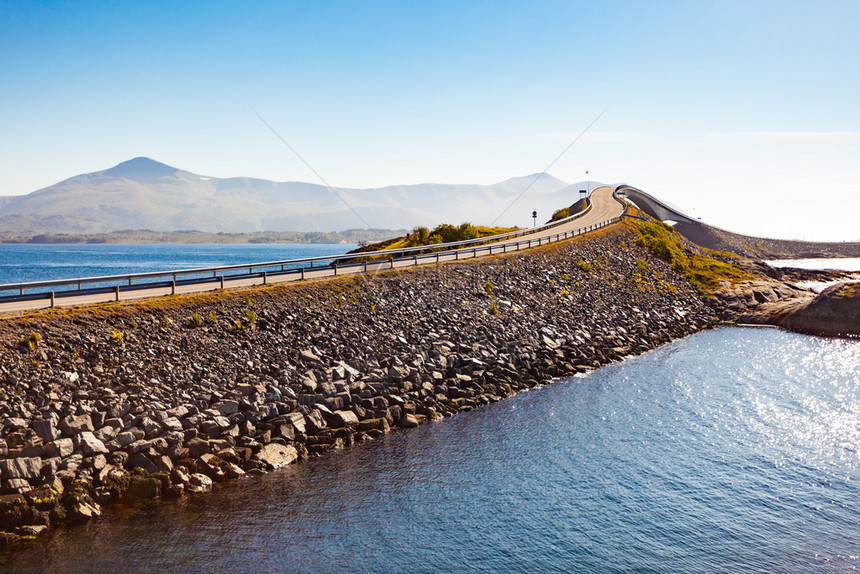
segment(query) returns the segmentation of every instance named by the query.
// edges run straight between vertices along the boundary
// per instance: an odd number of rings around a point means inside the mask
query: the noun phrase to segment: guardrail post
[[[413,258],[414,266],[417,266],[418,264],[418,259],[417,255],[414,255]]]
[[[440,261],[440,255],[438,251],[436,253],[436,263],[439,263]]]
[[[390,264],[390,268],[393,269],[394,269],[394,260],[392,257],[390,260],[389,258]]]
[[[366,273],[368,268],[367,260],[365,259],[363,262],[363,272]]]
[[[117,286],[114,286],[115,300],[118,301],[120,300],[120,290],[119,285],[115,285]]]
[[[332,266],[333,268],[333,275],[336,276],[337,276],[338,272],[337,262],[333,262]]]
[[[176,283],[175,277],[171,282],[171,295],[175,295]]]
[[[220,277],[220,288],[222,291],[225,287],[225,279],[223,275],[221,276]]]
[[[267,272],[265,271],[262,272],[263,285],[267,285]]]
[[[306,268],[302,267],[300,269],[300,277],[303,281],[305,278],[305,269]]]
[[[52,290],[52,292],[50,292],[50,306],[52,309],[55,305],[55,294]]]

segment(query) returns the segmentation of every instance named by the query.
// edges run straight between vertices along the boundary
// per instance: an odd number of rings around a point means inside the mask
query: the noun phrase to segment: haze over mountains
[[[493,185],[426,184],[393,186],[376,189],[337,189],[338,193],[360,214],[361,219],[335,194],[322,185],[299,182],[276,182],[246,177],[220,179],[193,174],[140,156],[103,171],[80,175],[26,195],[0,197],[0,232],[43,233],[104,233],[121,230],[179,231],[190,230],[237,233],[259,231],[334,231],[367,227],[390,229],[411,228],[417,225],[434,226],[444,222],[456,224],[467,221],[477,224],[490,224],[506,206],[536,179],[530,189],[498,220],[497,225],[531,224],[531,211],[537,209],[539,222],[548,220],[554,210],[570,205],[579,198],[579,190],[586,187],[584,183],[570,185],[547,174],[513,178]]]

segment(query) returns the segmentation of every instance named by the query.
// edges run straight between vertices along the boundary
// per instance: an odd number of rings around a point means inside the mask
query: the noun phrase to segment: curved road
[[[367,262],[366,271],[362,265],[334,270],[327,267],[305,270],[303,278],[308,279],[329,277],[335,274],[374,273],[391,269],[410,267],[419,264],[426,264],[485,256],[519,249],[519,247],[503,247],[517,241],[544,240],[555,235],[567,233],[621,216],[624,210],[623,205],[612,196],[616,186],[605,185],[593,188],[591,195],[591,209],[583,216],[552,228],[525,235],[513,240],[509,239],[479,246],[473,253],[440,252],[437,257],[426,257],[422,259],[405,259],[393,262],[388,260]],[[73,306],[115,301],[114,293],[99,293],[74,296],[56,297],[55,306]],[[48,299],[0,303],[0,313],[18,312],[51,307]],[[153,288],[122,292],[122,300],[137,299],[170,295],[171,287],[157,287]],[[175,294],[186,294],[217,290],[219,286],[210,283],[176,286]],[[247,277],[225,281],[225,287],[234,288],[261,285],[264,281],[259,277]],[[272,284],[294,281],[303,277],[297,273],[267,277],[266,284]]]

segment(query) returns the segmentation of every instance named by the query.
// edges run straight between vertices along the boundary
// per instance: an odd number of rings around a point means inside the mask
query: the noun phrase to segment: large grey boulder
[[[105,446],[103,442],[96,438],[92,431],[83,431],[78,436],[78,447],[82,455],[86,457],[101,454],[108,454],[109,450]]]
[[[793,309],[776,321],[778,325],[791,330],[815,335],[853,337],[860,335],[860,282],[847,282],[834,285],[824,290],[810,302],[797,308]]]
[[[238,402],[234,400],[224,400],[213,407],[222,415],[225,416],[238,412],[239,408]]]
[[[339,410],[333,412],[328,418],[331,428],[355,427],[359,424],[359,420],[357,416],[354,412],[347,410]]]
[[[118,434],[114,439],[119,446],[123,447],[132,443],[135,442],[136,438],[132,432],[128,431],[125,431]]]
[[[74,444],[72,439],[68,438],[61,438],[44,445],[43,450],[45,455],[49,457],[65,457],[70,455],[74,450]]]
[[[64,436],[68,437],[72,437],[84,431],[94,432],[95,429],[90,416],[91,415],[86,414],[77,416],[71,415],[61,420],[59,426]]]
[[[42,461],[41,457],[19,457],[19,458],[0,460],[0,476],[5,479],[38,479],[41,473]]]
[[[54,421],[50,419],[33,421],[32,428],[37,436],[47,443],[58,439],[62,436],[60,431],[54,426]]]
[[[254,457],[261,462],[273,468],[278,468],[289,464],[295,461],[298,457],[297,450],[292,446],[287,446],[276,443],[271,443],[264,446]]]

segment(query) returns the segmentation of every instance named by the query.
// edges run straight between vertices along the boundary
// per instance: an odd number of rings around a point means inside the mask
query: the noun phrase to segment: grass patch
[[[416,227],[404,237],[400,237],[386,241],[369,245],[349,252],[351,254],[388,249],[397,249],[424,246],[430,246],[439,244],[487,237],[519,230],[517,227],[509,228],[478,226],[465,222],[457,226],[446,224],[440,224],[431,230],[426,227],[420,226]]]
[[[483,287],[485,291],[486,295],[491,297],[493,295],[495,286],[494,285],[491,281],[487,280],[483,283]]]
[[[704,248],[704,250],[709,256],[717,258],[726,259],[736,259],[739,257],[736,253],[720,251],[707,248]]]
[[[708,255],[696,254],[686,255],[678,237],[670,227],[660,222],[651,222],[629,219],[624,222],[637,234],[636,244],[647,249],[653,254],[669,263],[702,295],[710,295],[719,288],[721,279],[733,282],[752,278],[747,272],[734,265],[717,260]]]
[[[36,332],[32,332],[26,337],[25,337],[18,342],[19,347],[30,350],[35,350],[38,346],[42,338],[40,334]]]
[[[585,272],[589,272],[593,270],[593,266],[589,263],[585,261],[581,258],[577,263],[577,267],[581,270]]]
[[[570,216],[570,211],[568,207],[566,207],[557,210],[554,212],[550,221],[552,222],[564,219]]]

